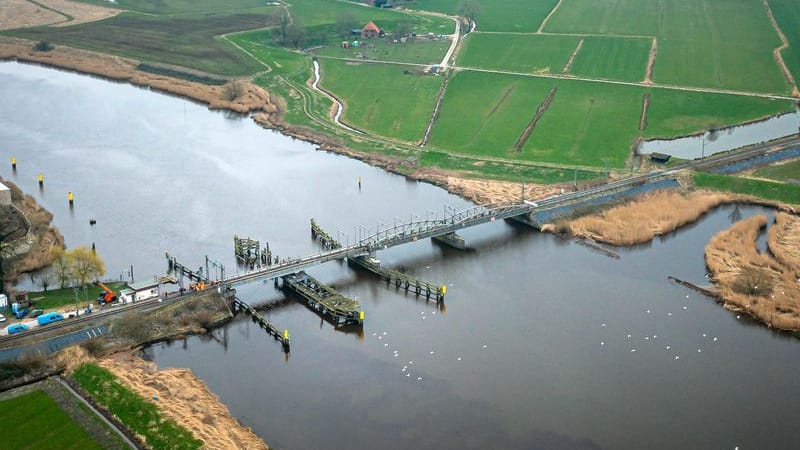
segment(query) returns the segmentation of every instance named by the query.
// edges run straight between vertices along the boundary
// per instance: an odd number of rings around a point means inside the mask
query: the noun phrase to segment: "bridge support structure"
[[[541,229],[541,224],[537,223],[532,217],[531,213],[527,213],[517,216],[513,216],[505,219],[506,222],[511,223],[517,223],[526,225],[540,231]]]
[[[249,315],[251,319],[282,345],[284,352],[288,354],[290,351],[290,339],[288,329],[281,332],[272,324],[268,321],[251,306],[250,305],[234,296],[232,299],[232,304],[234,311],[240,311]]]
[[[410,275],[388,268],[381,267],[380,262],[370,257],[360,256],[347,259],[349,263],[372,273],[380,277],[386,281],[388,285],[394,284],[397,289],[405,289],[405,293],[411,291],[417,296],[425,296],[426,300],[433,298],[438,303],[443,302],[447,289],[446,285],[437,286],[433,284],[415,278]]]
[[[466,243],[464,238],[455,232],[451,232],[449,233],[437,236],[433,236],[431,239],[442,244],[461,250],[466,250]]]
[[[290,290],[299,295],[307,306],[327,319],[335,325],[353,325],[362,326],[364,321],[364,313],[359,303],[342,295],[329,286],[322,283],[301,270],[301,272],[288,275],[282,277],[284,289]]]

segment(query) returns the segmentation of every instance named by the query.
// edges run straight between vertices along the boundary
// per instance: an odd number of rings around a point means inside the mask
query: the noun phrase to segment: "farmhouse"
[[[386,33],[374,23],[375,22],[370,21],[365,25],[361,31],[361,38],[367,38],[384,37]]]

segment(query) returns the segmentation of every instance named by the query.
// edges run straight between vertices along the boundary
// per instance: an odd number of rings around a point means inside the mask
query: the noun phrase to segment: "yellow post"
[[[288,329],[285,329],[283,333],[283,337],[285,341],[288,341],[289,339],[289,333]]]
[[[72,206],[74,201],[74,196],[72,192],[70,190],[68,193],[68,201],[70,206]]]
[[[39,173],[37,179],[38,177],[38,183],[40,187],[43,186],[43,182],[44,178],[42,173]]]
[[[440,288],[440,293],[443,295],[445,295],[447,291],[447,286],[443,284]]]
[[[16,170],[16,158],[14,157],[11,158],[12,168],[14,170]]]
[[[363,322],[364,318],[365,318],[365,314],[364,311],[360,311],[359,316],[359,320]]]

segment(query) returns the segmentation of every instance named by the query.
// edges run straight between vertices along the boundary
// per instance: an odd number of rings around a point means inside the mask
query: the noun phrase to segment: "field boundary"
[[[800,91],[798,91],[797,85],[793,76],[785,62],[782,55],[782,51],[790,47],[785,35],[777,23],[768,1],[769,0],[763,0],[763,3],[772,26],[778,35],[782,43],[779,47],[773,49],[773,55],[775,60],[780,67],[791,88],[793,96],[800,98]]]
[[[518,138],[514,146],[513,151],[516,153],[520,153],[524,146],[533,132],[536,125],[549,107],[557,91],[557,85],[554,85],[537,109],[535,115],[527,125]]]
[[[542,34],[543,30],[543,29],[549,20],[555,13],[559,8],[561,5],[563,0],[558,0],[557,4],[556,4],[546,17],[543,20],[536,32],[536,34]]]
[[[584,42],[584,38],[581,38],[578,43],[576,47],[572,53],[568,61],[565,65],[562,71],[563,74],[567,74],[570,71],[575,59],[582,48]]]
[[[650,101],[650,93],[646,91],[643,95],[642,109],[639,126],[639,131],[645,131],[648,125],[647,117]]]
[[[656,60],[657,52],[657,38],[653,37],[647,65],[645,73],[645,77],[643,81],[644,84],[651,85],[653,84],[653,79],[654,65]]]

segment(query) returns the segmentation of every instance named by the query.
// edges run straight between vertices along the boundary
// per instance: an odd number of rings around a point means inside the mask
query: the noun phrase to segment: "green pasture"
[[[800,205],[800,186],[788,184],[743,178],[733,176],[704,173],[695,173],[694,178],[695,186],[719,191],[736,193],[755,196],[760,198],[782,202],[790,204],[796,204]]]
[[[625,86],[576,81],[562,81],[557,84],[558,90],[551,105],[539,122],[519,157],[528,160],[602,167],[624,167],[632,146],[636,139],[641,112],[642,92],[640,88]]]
[[[800,83],[800,3],[796,0],[770,0],[769,3],[775,17],[776,21],[786,37],[789,43],[789,48],[783,50],[782,55],[789,69],[792,73],[796,82]]]
[[[764,92],[787,93],[787,84],[772,56],[772,49],[780,45],[778,37],[772,28],[761,0],[674,0],[667,2],[656,0],[564,0],[560,8],[547,24],[546,31],[551,32],[654,36],[658,38],[658,52],[654,72],[654,81],[669,84]]]
[[[432,132],[430,142],[433,146],[469,154],[508,157],[517,139],[552,86],[554,81],[539,78],[465,71],[458,73],[451,78],[444,98],[440,108],[440,114]]]
[[[661,89],[651,89],[651,100],[648,112],[648,127],[644,134],[646,138],[665,138],[693,134],[711,129],[734,125],[751,120],[762,118],[794,110],[793,100],[775,100],[734,95],[680,91]]]
[[[489,161],[482,161],[434,151],[429,151],[422,154],[419,159],[419,165],[457,171],[465,175],[483,178],[488,178],[505,181],[547,184],[590,181],[600,178],[603,174],[596,172],[581,170],[564,169],[518,164],[505,163]]]
[[[128,57],[144,61],[173,64],[222,75],[248,75],[264,69],[261,65],[216,36],[226,33],[243,30],[264,27],[268,20],[268,14],[236,14],[230,15],[158,17],[124,13],[110,19],[67,27],[44,27],[14,30],[10,32],[17,36],[34,40],[46,40],[56,44],[60,44]]]
[[[430,40],[426,38],[418,38],[404,42],[395,42],[391,39],[377,39],[359,40],[360,45],[356,47],[345,48],[335,43],[315,51],[316,55],[342,58],[360,58],[374,60],[400,62],[416,64],[439,64],[453,41]]]
[[[327,59],[320,59],[322,71],[322,86],[342,99],[345,106],[344,120],[353,125],[380,134],[412,142],[421,140],[434,107],[436,97],[443,78],[438,76],[420,74],[420,67],[369,63],[356,63]]]
[[[790,181],[794,183],[800,182],[800,160],[796,160],[791,162],[768,166],[757,169],[754,173],[756,176],[784,182]]]
[[[368,21],[372,21],[388,33],[392,33],[400,22],[405,22],[410,26],[410,30],[418,33],[418,34],[432,32],[436,34],[449,34],[453,33],[455,26],[454,22],[446,18],[406,13],[388,9],[366,7],[338,0],[288,0],[293,15],[301,18],[303,24],[307,27],[323,27],[336,34],[337,23],[343,22],[343,18],[354,19],[353,28],[362,28]]]
[[[481,8],[481,12],[477,18],[478,30],[486,31],[535,32],[545,18],[557,3],[559,0],[474,0]],[[463,0],[417,0],[415,4],[410,4],[406,6],[422,10],[442,12],[448,14],[456,14]]]
[[[575,75],[583,77],[607,79],[637,82],[645,79],[647,66],[652,40],[645,38],[631,38],[588,36],[584,40],[583,44],[573,63],[569,73]]]
[[[104,448],[97,442],[64,411],[54,400],[41,390],[37,390],[0,402],[0,423],[4,424],[6,432],[2,433],[0,447],[8,449],[49,450],[55,448],[67,450],[84,450],[99,449]]]
[[[241,47],[258,60],[269,66],[270,74],[277,75],[294,74],[309,67],[309,57],[299,52],[273,45],[273,40],[267,35],[260,30],[256,30],[227,35],[228,39]],[[260,66],[262,70],[267,70],[264,66]],[[309,68],[309,77],[311,72]]]
[[[581,38],[570,36],[526,35],[502,34],[488,34],[474,33],[466,36],[457,64],[458,66],[526,73],[542,72],[555,73],[561,73]]]

